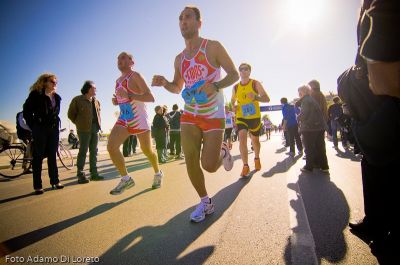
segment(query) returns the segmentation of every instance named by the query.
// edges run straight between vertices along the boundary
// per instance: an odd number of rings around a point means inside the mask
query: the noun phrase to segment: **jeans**
[[[290,152],[294,153],[295,151],[295,144],[296,142],[297,149],[300,153],[301,152],[303,151],[303,147],[302,143],[301,138],[298,131],[298,126],[297,124],[293,126],[287,128],[289,144],[290,148]]]
[[[137,141],[137,139],[136,135],[131,135],[124,141],[123,146],[123,155],[124,157],[128,157],[131,153],[136,153]]]
[[[80,144],[77,160],[77,172],[78,176],[83,175],[83,171],[86,159],[86,156],[89,149],[89,159],[90,171],[91,175],[97,174],[97,154],[98,148],[97,150],[98,142],[98,131],[96,130],[91,131],[93,132],[84,132],[78,131],[78,135]]]

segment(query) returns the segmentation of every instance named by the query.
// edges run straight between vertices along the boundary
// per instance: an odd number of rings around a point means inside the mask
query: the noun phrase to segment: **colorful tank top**
[[[120,110],[119,120],[124,121],[127,125],[135,127],[136,125],[140,127],[148,126],[148,118],[146,106],[144,102],[138,101],[134,101],[136,100],[130,101],[129,99],[120,97],[118,96],[117,92],[122,89],[129,93],[134,94],[139,94],[129,88],[128,83],[134,72],[129,73],[122,81],[116,81],[115,93]]]
[[[208,40],[203,39],[200,48],[194,57],[190,59],[187,59],[183,51],[181,55],[181,69],[180,67],[181,75],[185,82],[185,87],[188,88],[192,87],[197,82],[203,80],[209,83],[215,82],[220,80],[221,70],[220,68],[216,68],[209,63],[206,54],[206,48]],[[225,118],[223,91],[206,96],[208,97],[204,100],[195,100],[193,97],[193,101],[189,103],[185,102],[184,110],[184,114],[200,115],[204,118]],[[185,89],[182,93],[186,93]]]
[[[254,85],[255,87],[255,83],[254,80],[250,79],[250,80],[247,84],[243,85],[239,82],[235,87],[236,93],[236,98],[238,102],[238,104],[236,112],[236,117],[239,118],[251,119],[260,118],[261,116],[260,110],[259,103],[258,101],[254,101],[247,97],[247,94],[250,93],[258,94],[255,90]]]

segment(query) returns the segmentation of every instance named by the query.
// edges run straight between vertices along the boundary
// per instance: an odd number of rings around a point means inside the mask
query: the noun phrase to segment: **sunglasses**
[[[206,93],[203,91],[199,93],[197,91],[199,87],[205,84],[205,80],[201,80],[197,82],[191,87],[186,87],[182,92],[182,97],[184,100],[186,104],[192,104],[194,103],[203,104],[207,103],[208,99]]]
[[[52,80],[48,80],[48,82],[52,83],[53,85],[57,85],[57,81]]]
[[[239,68],[239,71],[242,71],[240,72],[245,71],[249,71],[249,68],[245,67],[241,67],[243,68]]]

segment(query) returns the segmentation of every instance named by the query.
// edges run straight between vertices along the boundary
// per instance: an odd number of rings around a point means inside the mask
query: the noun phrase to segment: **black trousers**
[[[170,144],[169,142],[170,148],[170,152],[171,154],[180,155],[181,151],[181,136],[179,131],[170,131]]]
[[[32,129],[33,133],[33,158],[32,162],[33,180],[33,189],[42,189],[42,181],[41,177],[42,169],[42,163],[44,158],[47,157],[48,171],[49,176],[51,185],[55,185],[59,183],[57,163],[56,160],[56,155],[58,147],[59,137],[59,128],[46,128],[35,125]]]
[[[325,130],[321,131],[307,131],[301,132],[303,136],[303,144],[305,149],[306,157],[306,163],[305,168],[311,170],[314,168],[329,169],[326,153],[324,136],[325,138]]]
[[[364,205],[365,216],[370,224],[376,229],[383,232],[392,231],[398,226],[397,210],[400,202],[400,198],[398,194],[399,178],[396,173],[398,170],[398,162],[383,166],[375,166],[370,164],[364,157],[361,162]]]
[[[298,126],[297,124],[293,126],[287,128],[288,133],[288,137],[290,149],[290,152],[294,153],[295,151],[295,144],[296,142],[297,149],[299,152],[303,151],[303,147],[300,135],[298,131]]]
[[[131,153],[136,153],[137,141],[137,136],[135,135],[131,135],[124,141],[123,146],[123,155],[124,157],[128,157]]]

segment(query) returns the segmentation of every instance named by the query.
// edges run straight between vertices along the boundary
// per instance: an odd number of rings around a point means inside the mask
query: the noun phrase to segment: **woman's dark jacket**
[[[59,118],[61,98],[58,94],[54,94],[56,104],[54,108],[53,108],[50,97],[46,96],[43,89],[42,91],[31,91],[23,106],[23,116],[28,126],[33,130],[38,127],[43,128],[59,128],[60,122]]]

